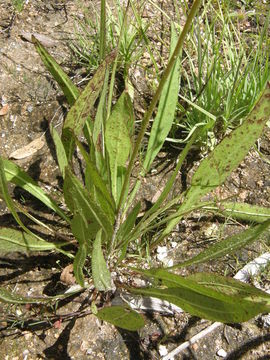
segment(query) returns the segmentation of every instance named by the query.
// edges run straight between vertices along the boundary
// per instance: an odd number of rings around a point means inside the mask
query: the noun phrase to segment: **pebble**
[[[261,320],[264,328],[269,328],[270,326],[270,314],[265,315],[261,316]]]
[[[167,346],[161,345],[159,347],[159,352],[160,356],[166,356],[168,353],[168,351],[166,347]]]
[[[227,356],[227,352],[223,349],[222,348],[218,350],[217,353],[218,356],[224,358]]]
[[[32,105],[28,105],[27,108],[28,113],[31,113],[33,110],[33,106]]]

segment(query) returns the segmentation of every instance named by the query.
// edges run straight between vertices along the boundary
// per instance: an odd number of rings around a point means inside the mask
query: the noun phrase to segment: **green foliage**
[[[96,236],[96,238],[93,245],[92,258],[92,274],[94,283],[97,290],[102,291],[107,291],[112,289],[112,283],[111,276],[104,258],[102,250],[102,230],[99,230]]]
[[[243,284],[236,280],[220,276],[209,274],[198,274],[186,278],[170,273],[165,270],[155,269],[156,270],[139,271],[147,276],[159,281],[162,287],[156,287],[136,289],[130,289],[133,293],[156,297],[171,302],[196,316],[226,323],[242,322],[248,320],[253,317],[259,312],[268,312],[270,308],[268,304],[270,300],[270,295],[246,284]]]
[[[228,130],[241,124],[242,119],[250,112],[257,99],[257,95],[264,87],[270,73],[269,62],[269,38],[268,34],[270,13],[266,10],[263,15],[262,10],[255,7],[250,12],[247,4],[241,10],[235,11],[232,3],[224,2],[211,2],[203,1],[204,7],[203,20],[204,26],[201,32],[201,19],[200,15],[193,24],[185,52],[182,80],[184,84],[179,107],[180,115],[175,121],[174,129],[171,133],[171,141],[181,142],[186,135],[187,139],[196,127],[200,126],[201,130],[200,140],[211,149],[216,144],[218,139],[224,135]],[[244,31],[240,29],[248,23],[252,23],[252,31]],[[214,118],[201,111],[198,107],[203,109],[214,117]],[[259,25],[258,17],[263,18],[262,26]],[[241,12],[244,18],[240,16]],[[180,131],[181,135],[179,140]]]
[[[105,57],[106,34],[101,34],[102,48],[100,52],[101,64],[92,78],[81,93],[41,44],[36,41],[36,47],[45,65],[62,89],[71,107],[64,121],[61,138],[51,126],[52,137],[54,141],[60,170],[64,181],[63,196],[67,210],[63,211],[28,175],[12,162],[0,158],[0,193],[23,232],[4,228],[0,230],[0,250],[12,251],[54,250],[64,252],[65,243],[58,244],[47,242],[31,231],[24,225],[17,212],[18,205],[12,200],[8,190],[8,182],[12,182],[26,190],[54,211],[70,226],[70,230],[78,245],[64,254],[74,258],[73,266],[76,281],[83,288],[85,284],[85,268],[90,264],[87,257],[91,257],[91,272],[93,283],[98,291],[112,291],[117,285],[117,276],[126,271],[129,247],[134,251],[134,244],[143,243],[144,233],[149,235],[150,250],[168,236],[183,217],[196,209],[207,211],[217,208],[214,201],[205,203],[203,197],[222,184],[244,158],[261,133],[270,115],[270,82],[266,85],[261,94],[257,94],[255,105],[239,127],[230,132],[201,163],[193,176],[189,189],[184,193],[174,196],[165,204],[184,161],[194,143],[201,134],[200,130],[195,131],[180,154],[176,166],[156,203],[139,219],[140,202],[134,201],[146,175],[163,145],[172,126],[177,104],[180,74],[180,56],[183,45],[200,5],[200,0],[195,0],[179,38],[172,27],[170,59],[139,129],[135,136],[135,119],[132,101],[126,89],[120,95],[111,111],[112,90],[114,86],[114,73],[120,48]],[[269,296],[254,288],[231,279],[213,274],[196,274],[186,277],[178,276],[164,269],[151,269],[146,271],[134,270],[154,280],[152,287],[128,290],[143,295],[152,296],[172,302],[194,315],[222,322],[239,322],[248,320],[259,313],[269,311]],[[238,205],[225,203],[223,212],[260,223],[240,233],[222,240],[195,257],[174,266],[181,267],[212,260],[225,255],[257,240],[270,226],[269,210],[244,204]],[[96,316],[126,330],[137,330],[144,325],[142,317],[131,309],[119,305],[98,310]],[[74,174],[74,154],[76,146],[82,157],[85,169],[82,179]],[[28,300],[14,296],[7,291],[0,291],[2,301],[21,303]],[[140,176],[130,189],[130,178],[140,151],[142,160],[136,171]],[[154,117],[146,153],[142,151],[145,133]],[[102,26],[105,33],[105,17],[103,0]],[[114,67],[110,78],[110,66],[114,60]],[[119,36],[121,40],[124,33],[121,28]],[[123,18],[122,26],[128,26]],[[99,98],[97,111],[95,106]],[[157,114],[153,115],[157,105]]]
[[[21,12],[23,10],[25,2],[25,0],[12,0],[12,3],[16,11]]]
[[[97,317],[102,320],[104,320],[114,325],[130,331],[134,331],[138,330],[144,326],[144,321],[141,315],[140,315],[136,312],[126,307],[118,306],[114,306],[110,307],[106,307],[101,310],[97,313]]]

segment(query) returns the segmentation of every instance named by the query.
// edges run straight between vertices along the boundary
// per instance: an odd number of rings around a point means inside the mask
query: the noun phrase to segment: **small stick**
[[[219,322],[216,322],[211,325],[197,334],[187,341],[183,343],[175,349],[165,356],[161,358],[163,359],[161,360],[167,360],[174,359],[172,358],[202,338],[223,324]]]

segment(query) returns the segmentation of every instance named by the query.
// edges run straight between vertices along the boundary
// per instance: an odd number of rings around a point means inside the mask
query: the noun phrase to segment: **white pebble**
[[[167,346],[161,345],[159,347],[159,352],[160,356],[166,356],[168,353],[168,351],[166,347]]]
[[[220,357],[225,358],[227,356],[227,352],[223,349],[221,347],[221,349],[217,351],[217,355]]]

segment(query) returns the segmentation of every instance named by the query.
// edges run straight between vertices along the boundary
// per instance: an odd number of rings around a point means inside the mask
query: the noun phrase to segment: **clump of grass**
[[[131,65],[136,63],[141,56],[143,51],[143,36],[148,26],[140,17],[141,29],[131,11],[130,11],[125,19],[125,15],[126,7],[116,0],[113,8],[107,5],[106,23],[106,27],[105,31],[107,40],[106,45],[106,53],[108,53],[117,47],[119,47],[118,61],[119,65],[122,69],[125,80],[128,76],[128,71]],[[94,5],[90,5],[92,10],[85,10],[83,19],[75,18],[75,29],[76,39],[71,45],[77,63],[89,72],[93,72],[99,66],[100,42],[100,15],[95,9]],[[124,36],[119,36],[122,30]]]
[[[24,0],[12,0],[12,3],[14,8],[17,12],[21,12],[23,9],[26,1]]]
[[[201,127],[201,142],[212,148],[223,135],[230,129],[240,124],[242,120],[251,110],[258,95],[264,86],[270,74],[269,61],[270,50],[268,37],[269,15],[265,19],[264,25],[260,26],[257,21],[255,26],[250,24],[256,17],[256,11],[245,11],[246,20],[245,25],[251,27],[246,32],[242,25],[242,12],[237,12],[217,2],[216,4],[204,3],[204,21],[200,15],[194,23],[190,33],[187,48],[183,57],[183,66],[182,85],[180,92],[179,116],[171,133],[172,140],[180,142],[189,137],[196,127]]]

